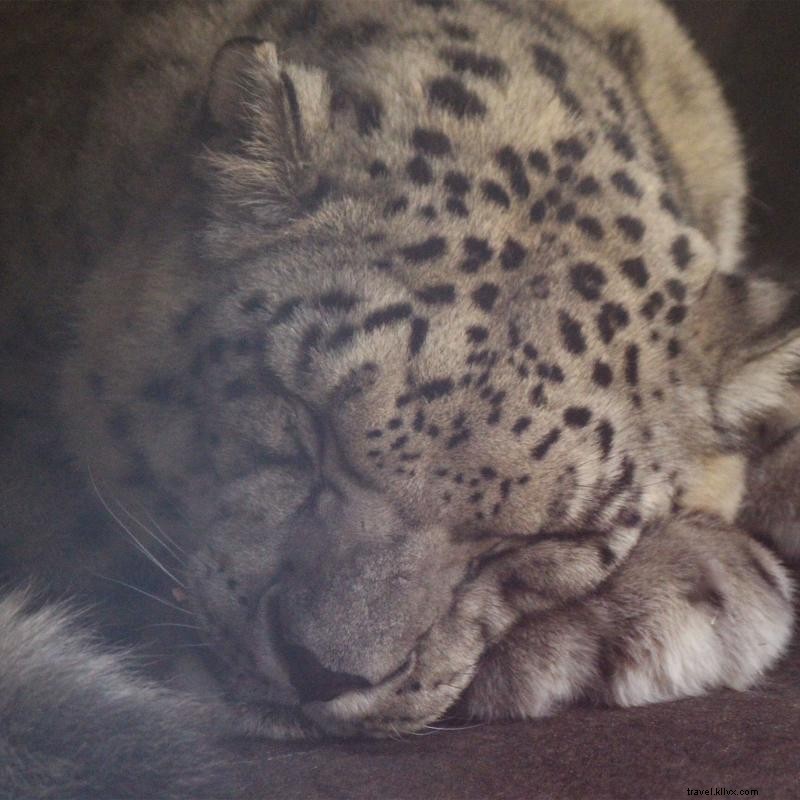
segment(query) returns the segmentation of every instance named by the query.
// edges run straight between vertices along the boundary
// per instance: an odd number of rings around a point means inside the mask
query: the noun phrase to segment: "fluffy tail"
[[[238,782],[236,759],[215,742],[214,722],[219,729],[219,710],[194,702],[133,674],[120,655],[102,651],[89,635],[81,631],[71,614],[60,607],[31,610],[23,594],[15,593],[0,600],[0,797],[22,800],[136,798],[186,799],[242,796],[243,788]]]

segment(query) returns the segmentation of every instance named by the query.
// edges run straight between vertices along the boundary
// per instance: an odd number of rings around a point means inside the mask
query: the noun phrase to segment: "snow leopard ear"
[[[280,62],[275,45],[259,39],[239,38],[227,42],[216,55],[212,65],[205,101],[204,155],[200,159],[201,169],[212,192],[212,211],[218,221],[228,220],[238,226],[252,224],[264,229],[298,218],[323,199],[326,189],[315,166],[316,156],[329,123],[330,95],[326,73],[314,68]]]
[[[761,277],[717,274],[712,277],[692,312],[696,330],[701,331],[699,320],[705,316],[704,330],[697,340],[702,349],[701,358],[713,354],[709,362],[715,365],[713,400],[717,421],[726,430],[741,431],[754,422],[777,410],[796,405],[797,386],[800,381],[800,293],[787,286],[772,280]]]

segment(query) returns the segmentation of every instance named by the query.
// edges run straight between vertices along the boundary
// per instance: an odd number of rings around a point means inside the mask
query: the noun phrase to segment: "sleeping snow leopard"
[[[739,139],[715,81],[667,9],[645,0],[295,0],[141,6],[92,57],[92,80],[74,88],[63,124],[43,116],[24,126],[4,162],[3,235],[6,416],[2,555],[5,574],[93,597],[95,572],[141,586],[144,579],[113,528],[126,526],[163,569],[145,587],[185,607],[211,650],[220,699],[197,704],[128,671],[119,658],[88,641],[66,614],[10,594],[0,607],[0,749],[20,765],[0,779],[5,794],[201,796],[224,771],[213,729],[279,737],[385,735],[416,730],[452,708],[479,719],[542,716],[577,700],[626,706],[751,685],[782,653],[792,632],[791,581],[773,553],[747,533],[756,528],[796,555],[792,526],[768,515],[766,487],[779,480],[791,495],[798,407],[792,379],[800,361],[794,295],[774,283],[739,272],[745,178]]]

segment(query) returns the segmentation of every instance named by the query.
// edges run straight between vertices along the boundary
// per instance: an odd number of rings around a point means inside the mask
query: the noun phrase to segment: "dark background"
[[[675,10],[718,76],[744,135],[751,179],[750,208],[750,237],[755,257],[774,260],[787,269],[800,262],[800,84],[800,0],[669,0],[668,4]]]
[[[797,798],[800,794],[800,647],[797,641],[782,666],[757,689],[746,693],[718,692],[708,697],[634,709],[572,709],[555,718],[528,723],[496,724],[433,730],[399,740],[318,744],[241,743],[236,753],[256,761],[257,787],[250,789],[254,797],[288,800],[457,799],[522,800],[526,798],[687,798],[687,788],[759,789],[759,798]],[[800,0],[670,0],[719,77],[745,137],[751,176],[749,237],[753,263],[766,262],[791,275],[800,268]],[[59,75],[60,82],[81,79],[59,73],[58,60],[70,45],[57,37],[79,14],[83,25],[102,7],[103,25],[124,25],[124,14],[138,3],[94,3],[0,3],[0,39],[26,43],[0,77],[0,91],[5,107],[13,109],[14,96],[25,97],[36,83]]]

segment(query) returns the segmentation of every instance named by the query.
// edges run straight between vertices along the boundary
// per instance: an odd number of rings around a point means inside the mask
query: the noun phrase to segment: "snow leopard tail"
[[[166,800],[240,797],[243,789],[238,784],[240,764],[215,741],[214,724],[220,722],[214,708],[192,701],[134,674],[123,655],[102,651],[87,633],[81,631],[74,614],[58,606],[34,611],[24,593],[13,593],[0,599],[0,797],[12,800],[95,800],[113,798],[158,798]]]

